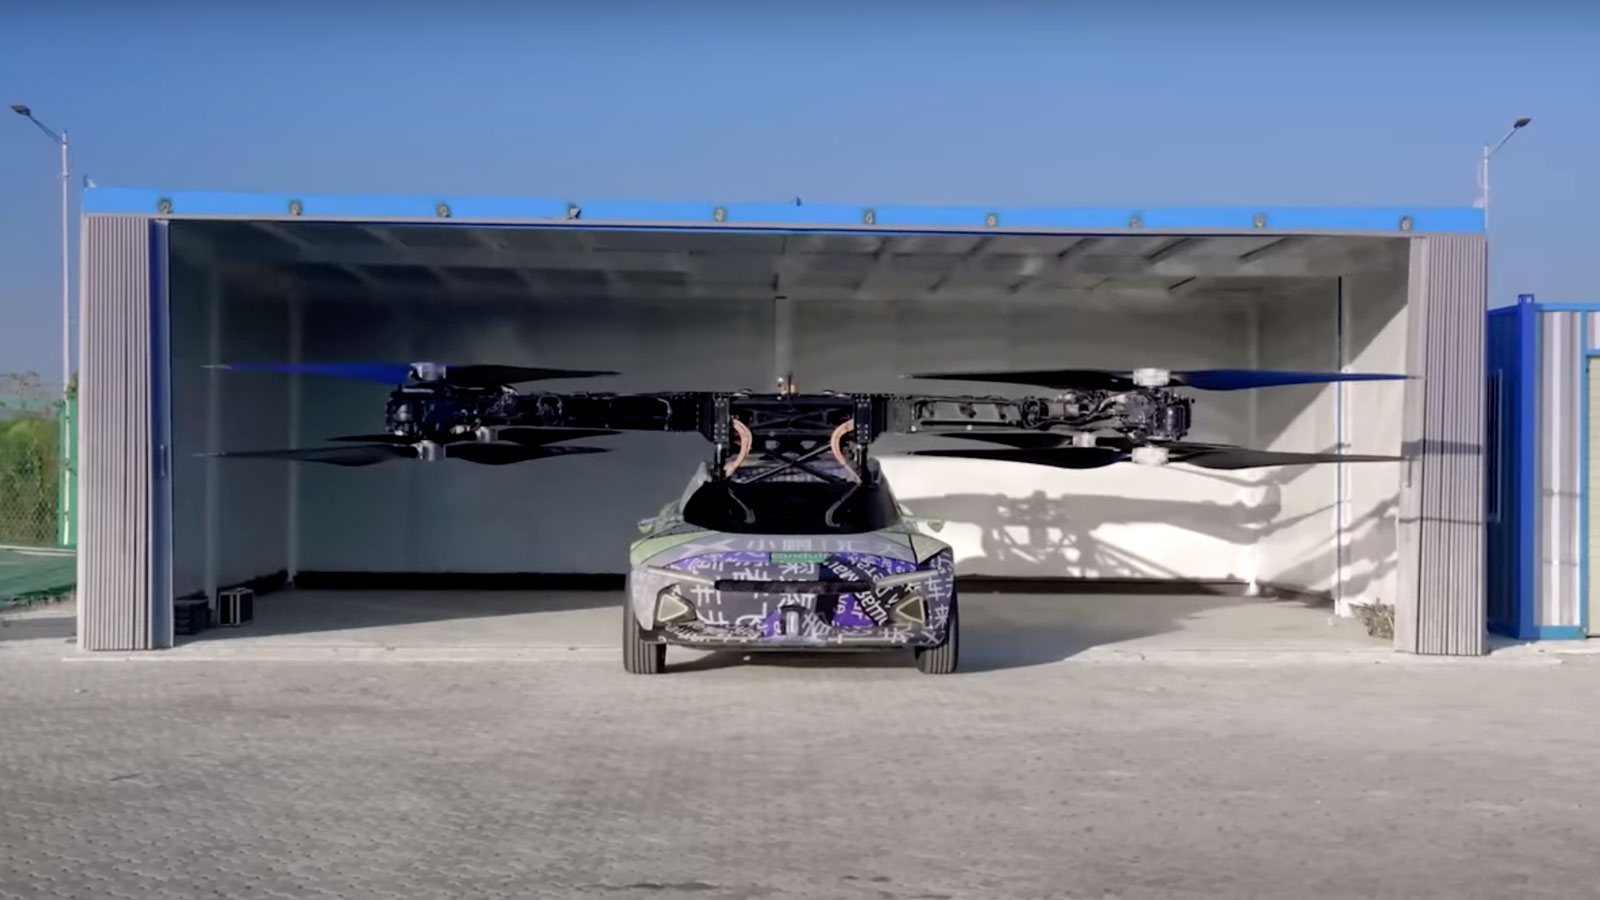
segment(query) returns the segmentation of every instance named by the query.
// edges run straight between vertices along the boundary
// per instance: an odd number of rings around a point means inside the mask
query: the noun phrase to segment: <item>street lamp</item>
[[[65,397],[70,381],[70,286],[69,282],[68,209],[69,185],[68,141],[66,131],[58,133],[37,119],[27,105],[14,104],[10,107],[14,112],[28,119],[59,145],[61,164],[61,258],[62,296],[61,300],[62,322],[61,344],[62,353],[61,364],[62,392]]]
[[[74,500],[72,487],[70,437],[68,430],[71,376],[70,345],[69,215],[69,147],[66,131],[58,133],[35,117],[28,106],[14,103],[10,109],[32,122],[60,147],[61,209],[61,386],[62,408],[58,457],[60,464],[58,483],[58,519],[59,541],[62,546],[72,546],[75,529],[71,508]]]
[[[1531,123],[1531,117],[1520,117],[1515,120],[1506,135],[1494,146],[1484,145],[1479,168],[1479,197],[1476,205],[1483,209],[1485,230],[1488,226],[1490,187],[1489,183],[1490,161],[1495,153],[1521,129]]]

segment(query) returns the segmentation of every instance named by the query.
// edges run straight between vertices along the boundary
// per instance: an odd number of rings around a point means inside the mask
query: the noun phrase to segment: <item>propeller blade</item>
[[[1038,450],[1069,446],[1072,440],[1071,434],[1067,434],[1043,431],[951,431],[947,432],[920,432],[933,436],[974,440],[999,444],[1018,449]]]
[[[501,441],[524,446],[540,446],[569,440],[618,434],[617,430],[526,426],[509,426],[498,429],[497,438]],[[395,434],[366,434],[330,437],[330,441],[403,445],[414,443],[417,439]],[[476,442],[471,435],[459,435],[438,442],[456,444]]]
[[[1331,463],[1396,462],[1406,461],[1404,456],[1274,451],[1212,445],[1202,445],[1198,449],[1178,443],[1165,445],[1170,452],[1170,463],[1190,465],[1202,468],[1220,470],[1236,470],[1250,468],[1323,464]]]
[[[1247,369],[1202,369],[1170,372],[1171,384],[1201,390],[1226,391],[1290,385],[1405,379],[1410,376],[1396,374],[1253,370]],[[1005,372],[936,373],[910,375],[905,377],[924,379],[992,382],[1025,385],[1061,390],[1083,390],[1128,391],[1137,387],[1130,370],[1063,369]]]
[[[1015,462],[1069,469],[1091,469],[1128,461],[1132,455],[1128,447],[1115,445],[1115,438],[1094,447],[1077,447],[1064,444],[1053,446],[1036,439],[1056,438],[1066,442],[1067,436],[1044,433],[994,434],[985,435],[949,434],[944,436],[972,437],[1004,443],[1017,438],[1017,444],[1009,448],[912,451],[911,455]],[[1174,442],[1154,445],[1168,449],[1170,463],[1191,465],[1202,468],[1221,470],[1334,463],[1387,462],[1406,461],[1404,456],[1273,451],[1217,444]]]
[[[1192,370],[1172,373],[1174,383],[1201,390],[1224,391],[1291,385],[1384,380],[1403,380],[1409,376],[1396,374],[1253,370],[1243,369],[1211,369],[1207,370]]]
[[[599,453],[607,452],[607,448],[555,446],[526,446],[519,444],[500,442],[466,442],[444,446],[445,457],[486,465],[503,465],[559,456]]]
[[[264,371],[288,374],[315,374],[375,381],[392,385],[404,384],[412,377],[415,365],[406,363],[361,362],[357,363],[301,363],[243,362],[212,365],[207,368],[243,371]],[[490,387],[547,379],[588,377],[619,374],[611,371],[496,365],[444,365],[437,367],[442,382],[465,387]]]
[[[487,364],[483,365],[444,365],[443,380],[448,383],[463,386],[491,387],[540,380],[591,377],[619,374],[614,371],[512,366]]]
[[[212,365],[206,368],[242,371],[263,371],[290,374],[313,374],[375,381],[392,385],[404,383],[410,375],[411,368],[410,364],[394,363],[283,363],[261,362],[237,362]]]
[[[350,467],[374,465],[398,459],[415,459],[419,454],[414,446],[370,445],[346,447],[306,448],[248,451],[234,451],[199,455],[220,458],[243,459],[272,459],[323,463]]]
[[[500,440],[526,446],[538,446],[576,439],[613,435],[621,432],[609,429],[598,429],[516,426],[499,428],[497,435]]]
[[[383,433],[376,434],[336,436],[327,439],[333,441],[346,442],[403,445],[414,443],[414,439],[399,435]]]
[[[1130,390],[1135,386],[1127,373],[1110,370],[1086,369],[1061,369],[1056,370],[999,371],[956,373],[927,373],[906,375],[902,377],[917,379],[989,382],[1035,386],[1063,390],[1070,389],[1120,391]]]
[[[1083,448],[1070,446],[1045,449],[1011,448],[912,451],[911,455],[920,456],[1013,462],[1047,466],[1066,469],[1091,469],[1112,465],[1126,460],[1130,457],[1127,451],[1109,447],[1095,447]]]

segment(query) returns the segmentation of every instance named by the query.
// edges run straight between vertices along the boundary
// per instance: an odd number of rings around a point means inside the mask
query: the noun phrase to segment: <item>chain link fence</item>
[[[0,545],[30,547],[60,546],[73,543],[63,500],[71,480],[62,476],[70,470],[70,460],[62,460],[62,435],[68,435],[68,450],[72,450],[70,420],[73,404],[62,398],[59,385],[41,381],[36,375],[0,374]]]

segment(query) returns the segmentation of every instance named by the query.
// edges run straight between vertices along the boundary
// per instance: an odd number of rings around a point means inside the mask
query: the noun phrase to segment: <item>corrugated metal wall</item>
[[[1422,377],[1410,383],[1405,409],[1406,447],[1412,457],[1402,485],[1400,543],[1401,593],[1396,610],[1395,647],[1404,651],[1424,654],[1481,655],[1485,650],[1484,480],[1483,451],[1485,382],[1484,333],[1486,314],[1485,243],[1481,236],[1436,236],[1416,239],[1412,244],[1408,296],[1409,371]]]
[[[1580,468],[1581,460],[1580,411],[1584,396],[1580,379],[1584,358],[1584,313],[1572,311],[1545,311],[1538,314],[1536,454],[1534,529],[1536,548],[1534,614],[1535,628],[1577,627],[1581,616],[1580,553]]]
[[[159,558],[153,524],[161,514],[155,499],[159,461],[152,432],[153,361],[162,358],[159,327],[154,327],[152,286],[158,274],[151,240],[156,228],[147,217],[95,216],[85,218],[82,236],[82,295],[80,303],[80,457],[79,508],[81,512],[78,567],[80,647],[92,650],[133,650],[154,647],[163,625],[151,601],[163,579],[152,561]]]

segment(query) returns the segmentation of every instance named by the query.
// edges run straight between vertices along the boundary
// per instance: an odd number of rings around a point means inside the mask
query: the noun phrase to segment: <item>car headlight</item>
[[[648,566],[647,571],[655,575],[670,578],[681,583],[710,587],[715,587],[715,579],[693,573],[656,566]]]
[[[896,601],[891,608],[891,613],[893,617],[904,623],[922,626],[927,625],[928,609],[924,596],[919,592],[912,592]]]
[[[682,596],[674,586],[669,586],[658,593],[656,601],[655,618],[658,623],[673,624],[697,619],[697,613],[692,602]]]
[[[938,572],[934,570],[924,569],[874,579],[873,583],[875,588],[882,588],[895,587],[913,584],[919,584],[937,577]]]

